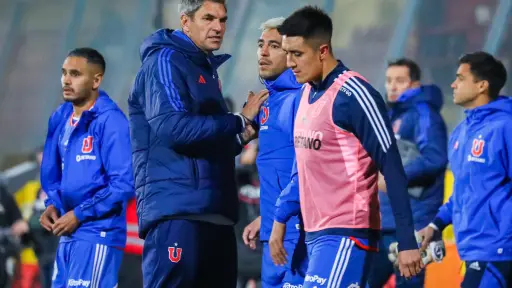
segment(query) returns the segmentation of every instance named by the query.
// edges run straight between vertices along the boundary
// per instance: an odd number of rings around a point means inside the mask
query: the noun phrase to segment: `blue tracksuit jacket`
[[[443,102],[443,94],[437,86],[428,85],[406,91],[396,102],[391,104],[390,117],[397,142],[405,146],[409,145],[413,151],[401,151],[405,171],[409,187],[415,189],[420,189],[419,197],[410,197],[411,207],[413,212],[414,226],[418,231],[427,226],[436,214],[443,201],[444,191],[444,178],[447,162],[447,129],[440,113]],[[395,230],[395,222],[387,193],[379,192],[382,221],[382,230]]]
[[[466,119],[458,125],[453,132],[449,142],[449,158],[455,181],[452,195],[447,203],[441,207],[433,223],[442,230],[447,224],[453,224],[457,248],[462,261],[512,261],[512,222],[510,217],[512,208],[512,100],[508,97],[499,97],[498,99],[486,105],[465,111]]]
[[[84,111],[79,122],[70,136],[65,155],[60,155],[59,148],[59,140],[66,125],[70,120],[73,110],[72,103],[64,103],[50,117],[41,170],[41,181],[43,190],[47,192],[48,198],[45,202],[46,206],[53,205],[57,208],[61,216],[72,209],[81,223],[77,230],[70,237],[62,236],[60,241],[68,241],[74,239],[79,239],[114,247],[124,247],[126,240],[126,208],[127,202],[134,194],[129,127],[128,121],[123,113],[113,101],[101,90],[99,97],[91,110]],[[62,170],[62,158],[66,164]]]
[[[221,91],[217,68],[228,59],[229,55],[216,56],[202,52],[182,31],[161,29],[145,39],[140,49],[142,65],[137,75],[128,100],[132,141],[133,161],[137,199],[137,213],[139,218],[140,236],[144,238],[148,230],[161,220],[176,217],[183,217],[210,214],[220,215],[236,223],[238,214],[238,199],[234,177],[234,156],[240,152],[242,147],[237,142],[237,134],[243,131],[242,119],[238,116],[228,113]]]
[[[260,239],[264,241],[268,240],[272,230],[276,202],[283,189],[286,188],[290,181],[290,177],[295,155],[293,136],[293,130],[295,115],[300,101],[302,85],[296,82],[295,77],[291,70],[286,70],[275,81],[265,81],[265,85],[269,92],[269,97],[262,106],[257,121],[260,125],[259,138],[259,152],[257,158],[257,166],[260,179],[260,206],[261,222]],[[287,222],[287,226],[285,239],[299,239],[300,225],[298,216],[294,216]]]

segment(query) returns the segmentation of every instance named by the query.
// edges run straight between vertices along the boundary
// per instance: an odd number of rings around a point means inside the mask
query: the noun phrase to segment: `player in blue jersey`
[[[262,287],[295,287],[303,284],[307,265],[307,253],[299,216],[291,217],[281,228],[274,239],[270,239],[276,207],[276,202],[283,189],[290,189],[287,185],[290,181],[290,176],[295,155],[293,137],[293,130],[294,120],[300,99],[301,84],[297,83],[291,70],[287,70],[286,63],[286,54],[281,47],[282,37],[277,30],[278,26],[282,24],[285,18],[272,18],[261,25],[262,34],[258,42],[258,53],[259,75],[269,92],[269,98],[263,103],[259,116],[255,119],[259,126],[259,152],[257,158],[257,166],[261,184],[260,207],[261,216],[248,225],[244,231],[243,238],[247,245],[254,248],[258,233],[263,245],[262,276]],[[270,254],[270,245],[277,245],[282,253],[279,263],[274,263]]]
[[[450,85],[453,89],[454,103],[465,109],[466,119],[457,126],[450,137],[449,146],[449,160],[454,177],[453,193],[446,204],[441,207],[433,222],[419,232],[424,238],[422,245],[424,250],[436,234],[440,234],[448,224],[453,224],[458,253],[466,265],[466,272],[461,287],[466,288],[481,287],[512,287],[512,222],[509,217],[512,206],[512,125],[512,98],[498,95],[507,80],[507,72],[502,62],[485,52],[477,52],[465,55],[460,59],[455,81]]]
[[[127,200],[134,196],[129,128],[128,121],[123,113],[107,94],[99,89],[105,70],[105,61],[100,53],[90,48],[79,48],[70,52],[62,67],[61,83],[65,102],[54,112],[49,121],[41,170],[41,181],[43,190],[47,193],[46,208],[40,219],[41,225],[47,230],[60,237],[60,241],[56,257],[51,287],[115,287],[117,283],[117,272],[120,266],[126,239],[126,223],[125,216]]]

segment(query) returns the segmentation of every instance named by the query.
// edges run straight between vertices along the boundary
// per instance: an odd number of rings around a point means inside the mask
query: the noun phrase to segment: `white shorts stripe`
[[[346,81],[343,87],[344,87],[350,91],[355,96],[361,107],[365,113],[370,122],[371,125],[374,130],[380,144],[384,152],[388,152],[383,138],[381,134],[381,133],[376,132],[378,131],[376,124],[373,117],[368,117],[369,113],[366,106],[362,101],[361,97],[356,92]]]
[[[329,278],[327,285],[327,288],[331,287],[331,286],[334,276],[336,269],[339,263],[341,253],[343,250],[344,245],[346,238],[343,238],[339,246],[336,257],[333,263],[333,265]]]
[[[91,288],[93,284],[94,285],[96,277],[96,275],[99,263],[100,251],[100,244],[96,244],[95,250],[95,254],[94,258],[92,275],[91,284],[92,282]]]
[[[96,288],[100,287],[100,283],[104,265],[108,249],[108,247],[104,245],[101,245],[103,249],[102,248],[102,253],[101,260],[97,274],[96,281],[94,288]]]
[[[377,117],[376,121],[378,125],[382,130],[380,130],[383,134],[386,141],[385,141],[389,146],[387,147],[388,149],[391,144],[391,137],[380,112],[375,102],[375,101],[371,95],[368,91],[366,87],[360,83],[360,80],[355,77],[353,77],[348,80],[352,85],[354,83],[361,88],[364,93],[361,95],[363,99],[366,99],[365,102],[369,101],[369,111],[373,111],[372,116],[377,116]]]
[[[352,249],[354,245],[354,241],[350,240],[349,240],[347,244],[349,244],[348,248],[346,249],[347,253],[346,257],[345,257],[343,265],[339,265],[343,267],[342,268],[341,272],[336,282],[337,284],[337,286],[332,286],[335,287],[339,287],[341,286],[341,282],[343,278],[345,272],[349,262],[350,262],[350,257]]]
[[[343,239],[346,239],[342,254],[341,259],[337,266],[332,285],[332,288],[336,288],[339,287],[340,283],[340,278],[342,277],[341,272],[343,267],[345,263],[348,259],[347,255],[351,254],[347,251],[351,248],[351,245],[352,241],[346,238]]]

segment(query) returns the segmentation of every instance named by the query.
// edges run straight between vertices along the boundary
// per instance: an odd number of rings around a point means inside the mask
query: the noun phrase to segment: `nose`
[[[219,19],[217,19],[213,21],[212,26],[213,24],[212,28],[215,32],[220,33],[222,31],[223,25]]]
[[[291,54],[287,54],[286,63],[288,68],[294,68],[296,67],[296,63],[293,61],[292,56]]]
[[[63,85],[68,86],[71,84],[71,78],[67,73],[66,75],[62,75],[61,80]]]
[[[268,45],[264,44],[260,49],[260,55],[263,56],[268,56],[269,54],[269,52]]]
[[[454,89],[456,88],[456,81],[455,81],[451,83],[451,88]]]

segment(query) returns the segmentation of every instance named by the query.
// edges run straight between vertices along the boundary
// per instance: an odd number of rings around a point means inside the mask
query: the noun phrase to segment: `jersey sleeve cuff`
[[[80,221],[78,222],[82,222],[84,220],[85,216],[81,208],[79,207],[81,206],[77,206],[73,211],[74,211],[75,217]]]
[[[55,203],[52,199],[48,198],[44,201],[44,203],[46,208],[47,208],[52,205],[55,207],[56,207]]]
[[[437,231],[442,232],[447,225],[440,217],[436,217],[432,222],[431,224],[433,224],[437,229]],[[432,228],[436,229],[433,227],[432,227]]]

